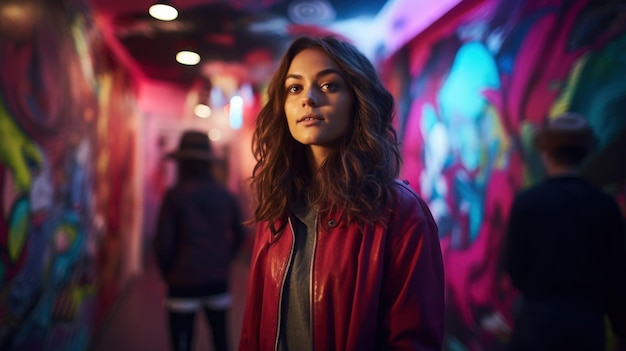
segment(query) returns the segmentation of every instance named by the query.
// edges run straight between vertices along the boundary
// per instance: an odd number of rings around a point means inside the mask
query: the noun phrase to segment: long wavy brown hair
[[[352,44],[333,37],[316,38],[302,37],[293,41],[283,57],[268,86],[268,100],[259,113],[252,141],[252,150],[257,162],[254,168],[251,183],[256,196],[257,205],[251,221],[271,221],[284,218],[290,206],[304,202],[318,209],[321,215],[336,210],[341,210],[345,220],[366,223],[383,222],[392,199],[394,182],[398,175],[401,162],[396,133],[392,125],[394,113],[394,98],[384,86],[371,62]],[[290,134],[284,109],[286,96],[285,79],[292,61],[298,53],[309,48],[321,49],[337,64],[354,97],[352,128],[344,137],[338,149],[330,155],[314,175],[309,168],[304,145],[296,141]]]

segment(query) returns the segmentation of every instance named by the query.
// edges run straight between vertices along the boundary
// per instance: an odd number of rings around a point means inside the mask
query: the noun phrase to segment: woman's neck
[[[312,174],[316,174],[319,169],[323,163],[333,150],[329,148],[321,146],[309,146],[306,153],[308,160],[309,166]]]

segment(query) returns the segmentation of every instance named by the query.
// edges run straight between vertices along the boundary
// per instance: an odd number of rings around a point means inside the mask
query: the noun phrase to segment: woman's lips
[[[313,122],[323,119],[314,114],[308,114],[297,120],[297,123],[301,123],[306,122],[310,123]]]

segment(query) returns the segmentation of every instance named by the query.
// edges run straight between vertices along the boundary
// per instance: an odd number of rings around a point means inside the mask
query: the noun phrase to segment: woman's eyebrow
[[[318,77],[323,76],[330,74],[336,74],[341,76],[341,75],[340,71],[334,68],[328,68],[319,72],[314,76]],[[303,76],[299,74],[295,74],[291,73],[293,74],[287,74],[285,80],[292,78],[293,79],[301,79],[304,77]]]

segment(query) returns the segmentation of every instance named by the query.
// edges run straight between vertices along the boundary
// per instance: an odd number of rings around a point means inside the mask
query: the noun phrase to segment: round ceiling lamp
[[[212,111],[210,107],[208,105],[199,103],[201,104],[197,104],[194,108],[194,113],[197,117],[202,118],[209,118],[211,115]]]
[[[199,54],[193,51],[185,50],[181,51],[176,54],[176,61],[180,63],[180,64],[189,65],[195,65],[199,63],[201,58]]]
[[[166,2],[162,3],[158,3],[153,5],[149,8],[149,14],[153,17],[160,20],[167,21],[172,21],[178,17],[178,11],[172,6]]]
[[[288,15],[293,22],[300,24],[317,24],[328,23],[334,20],[336,16],[333,6],[327,0],[297,0],[289,4],[288,11]]]

